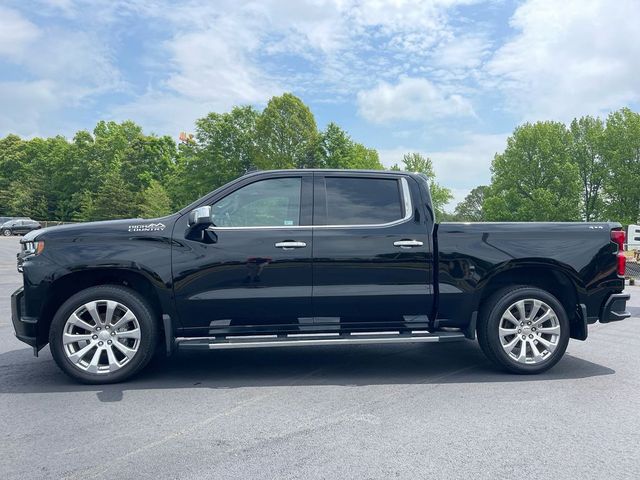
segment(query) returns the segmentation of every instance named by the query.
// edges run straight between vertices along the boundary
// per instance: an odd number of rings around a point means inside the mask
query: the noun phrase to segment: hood
[[[173,222],[177,219],[178,215],[174,214],[169,216],[152,219],[143,219],[139,218],[77,223],[60,225],[32,231],[24,235],[21,240],[21,243],[37,240],[76,238],[94,234],[125,235],[147,233],[161,234],[163,232],[170,232]]]

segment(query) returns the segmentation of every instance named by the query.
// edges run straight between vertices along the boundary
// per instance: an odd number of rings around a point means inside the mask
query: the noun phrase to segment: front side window
[[[212,207],[213,221],[216,226],[223,227],[276,227],[299,226],[300,219],[301,177],[290,177],[261,180],[243,187],[237,190],[215,203]]]
[[[326,186],[327,220],[327,225],[372,225],[388,223],[399,220],[403,217],[403,210],[399,183],[397,179],[332,177],[325,177]]]

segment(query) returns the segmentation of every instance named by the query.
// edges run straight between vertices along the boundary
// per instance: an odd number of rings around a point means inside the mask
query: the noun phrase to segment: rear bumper
[[[599,319],[600,323],[607,323],[615,321],[624,320],[632,315],[626,309],[626,303],[630,296],[630,294],[620,293],[618,294],[613,294],[608,298],[603,307]]]
[[[12,321],[16,337],[20,340],[37,349],[37,330],[38,318],[24,316],[23,313],[25,311],[24,288],[22,286],[11,295],[11,313]]]

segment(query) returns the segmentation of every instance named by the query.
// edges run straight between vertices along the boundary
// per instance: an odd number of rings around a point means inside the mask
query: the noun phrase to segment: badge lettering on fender
[[[162,231],[167,227],[161,223],[152,223],[148,224],[130,225],[128,227],[128,232],[141,232]]]

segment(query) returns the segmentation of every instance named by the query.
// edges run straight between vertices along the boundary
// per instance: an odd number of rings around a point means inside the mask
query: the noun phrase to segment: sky
[[[475,186],[489,183],[492,156],[505,149],[507,136],[522,122],[542,120],[568,121],[583,115],[604,115],[623,107],[640,110],[640,0],[303,0],[220,1],[118,0],[0,0],[0,137],[12,132],[24,137],[62,135],[71,138],[78,129],[92,129],[98,120],[135,120],[149,133],[177,137],[180,131],[194,131],[194,120],[211,111],[224,112],[241,103],[263,108],[270,97],[291,91],[309,105],[320,128],[334,120],[357,141],[377,149],[386,167],[400,161],[404,152],[421,152],[433,160],[438,181],[455,193],[449,210]]]

